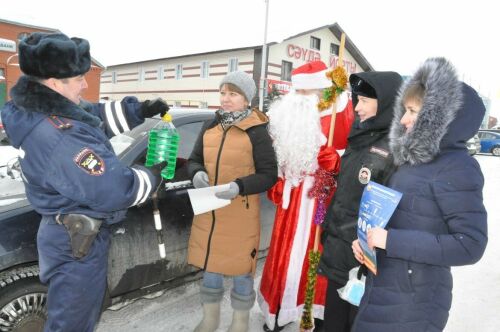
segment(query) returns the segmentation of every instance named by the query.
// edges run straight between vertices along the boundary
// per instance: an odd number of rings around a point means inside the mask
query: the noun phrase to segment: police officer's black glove
[[[149,167],[147,167],[155,177],[156,181],[156,185],[158,186],[161,184],[162,180],[161,173],[162,169],[166,167],[167,165],[167,161],[163,161],[161,162]]]
[[[161,116],[165,115],[168,112],[169,108],[167,104],[164,100],[160,98],[157,98],[153,100],[148,100],[144,101],[141,107],[141,113],[144,119],[145,118],[150,118],[158,114]]]

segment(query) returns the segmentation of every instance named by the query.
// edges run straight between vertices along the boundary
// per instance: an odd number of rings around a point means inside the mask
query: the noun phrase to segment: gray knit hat
[[[223,85],[229,83],[234,85],[238,87],[244,94],[248,102],[250,103],[254,97],[256,92],[256,86],[254,81],[252,77],[248,74],[244,72],[240,71],[236,71],[228,74],[223,78],[220,84],[219,89]]]

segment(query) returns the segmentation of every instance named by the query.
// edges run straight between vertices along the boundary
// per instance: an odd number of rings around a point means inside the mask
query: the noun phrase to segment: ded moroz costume
[[[307,275],[309,265],[307,253],[313,246],[316,229],[314,219],[318,219],[318,198],[311,197],[322,170],[337,174],[340,166],[338,150],[346,149],[348,135],[353,119],[352,105],[347,92],[343,92],[337,99],[335,128],[332,148],[326,145],[329,133],[332,114],[332,108],[319,112],[318,105],[319,99],[317,94],[303,94],[303,90],[315,90],[320,93],[322,89],[330,87],[332,83],[325,75],[327,71],[326,65],[320,61],[314,61],[297,68],[292,73],[292,91],[272,105],[268,114],[270,119],[270,132],[277,155],[279,170],[279,179],[273,188],[268,191],[268,196],[277,206],[275,220],[269,253],[264,268],[258,298],[259,305],[264,315],[267,328],[273,330],[276,324],[282,326],[300,319],[304,303]],[[325,277],[319,276],[316,286],[316,292],[312,311],[315,318],[323,319],[324,302],[327,283]],[[323,202],[327,206],[334,192],[335,180],[330,176],[331,188]]]

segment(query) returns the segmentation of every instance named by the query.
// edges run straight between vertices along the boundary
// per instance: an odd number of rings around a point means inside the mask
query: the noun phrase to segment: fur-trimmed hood
[[[484,116],[485,108],[476,91],[466,84],[459,81],[454,66],[444,58],[430,58],[417,70],[413,77],[403,84],[396,101],[394,115],[389,136],[390,140],[390,146],[396,165],[407,163],[412,165],[426,163],[434,159],[441,151],[450,150],[465,149],[465,142],[477,132]],[[407,89],[414,84],[424,85],[425,93],[422,106],[412,130],[407,133],[405,128],[400,122],[405,112],[402,99]]]
[[[21,76],[16,85],[12,88],[10,93],[12,101],[5,105],[5,113],[1,115],[6,118],[11,116],[16,117],[21,117],[22,119],[14,122],[17,124],[16,128],[7,128],[9,137],[13,145],[17,147],[21,144],[24,138],[39,122],[30,120],[35,114],[54,115],[76,120],[86,123],[91,126],[96,127],[100,126],[101,120],[97,117],[89,113],[82,108],[63,96],[38,82],[29,76]]]

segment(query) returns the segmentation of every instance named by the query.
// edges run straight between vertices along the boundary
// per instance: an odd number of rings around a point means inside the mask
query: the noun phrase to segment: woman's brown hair
[[[409,100],[414,100],[420,103],[420,104],[424,102],[423,101],[425,94],[425,87],[421,84],[419,83],[415,83],[417,84],[412,84],[408,87],[404,93],[402,100],[403,100],[403,103]]]
[[[239,94],[243,96],[248,103],[250,103],[249,102],[246,97],[245,93],[237,86],[231,83],[224,83],[222,87],[221,85],[221,90],[225,85],[229,91],[238,93]]]

